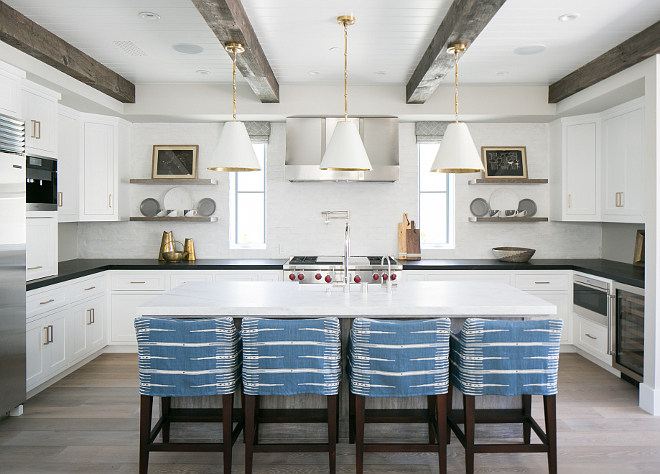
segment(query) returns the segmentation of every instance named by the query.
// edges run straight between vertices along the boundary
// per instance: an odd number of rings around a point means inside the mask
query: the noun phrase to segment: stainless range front
[[[284,280],[306,284],[329,284],[342,281],[344,272],[343,257],[339,256],[295,256],[290,258],[283,267]],[[394,281],[401,278],[402,272],[402,266],[394,257],[372,256],[364,257],[350,256],[348,268],[350,281],[356,283],[366,282],[379,284],[390,279]],[[388,269],[388,257],[391,261]]]

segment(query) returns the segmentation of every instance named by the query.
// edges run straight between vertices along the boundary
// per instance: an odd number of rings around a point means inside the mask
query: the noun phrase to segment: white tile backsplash
[[[228,175],[205,170],[222,128],[220,124],[134,124],[132,131],[132,178],[150,177],[152,146],[158,144],[199,144],[199,178],[215,177],[220,183],[216,186],[186,186],[196,201],[204,197],[212,197],[217,204],[218,223],[179,223],[163,224],[147,222],[82,223],[78,224],[78,255],[82,258],[156,258],[163,230],[173,231],[176,240],[194,238],[197,258],[283,258],[278,249],[282,243],[288,254],[339,255],[343,253],[343,220],[332,220],[326,226],[321,212],[325,210],[350,210],[352,253],[356,255],[397,253],[397,225],[406,211],[411,219],[417,220],[417,150],[412,122],[400,124],[400,180],[394,183],[350,183],[334,182],[292,183],[284,180],[285,123],[273,123],[267,153],[267,248],[263,250],[229,250]],[[601,251],[601,224],[559,223],[469,223],[469,203],[476,197],[488,198],[498,185],[467,186],[467,180],[477,175],[456,175],[456,248],[452,250],[424,250],[423,258],[492,258],[491,248],[497,246],[524,246],[538,249],[535,258],[598,258]],[[529,177],[548,177],[548,130],[546,124],[469,124],[476,146],[527,146]],[[548,216],[548,185],[510,185],[520,198],[532,198],[537,202],[539,216]],[[131,185],[130,204],[132,215],[139,215],[139,204],[145,197],[154,197],[161,202],[169,186]]]

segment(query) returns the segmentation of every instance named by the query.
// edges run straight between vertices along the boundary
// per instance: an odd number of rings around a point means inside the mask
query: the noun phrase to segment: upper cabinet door
[[[81,156],[81,120],[75,116],[59,112],[58,117],[58,138],[57,142],[58,170],[58,214],[59,222],[77,222],[79,211],[79,172],[82,163]]]
[[[85,122],[84,127],[84,216],[107,215],[115,214],[115,203],[117,198],[114,194],[115,144],[115,127],[110,124]]]
[[[52,157],[56,157],[57,129],[57,100],[40,95],[27,90],[23,90],[23,113],[25,117],[26,143],[26,153]]]
[[[567,124],[564,129],[565,135],[565,147],[566,173],[565,178],[566,184],[565,209],[566,215],[597,218],[597,170],[596,160],[597,126],[596,122],[577,124]]]
[[[628,109],[603,119],[602,126],[603,183],[602,202],[603,222],[644,222],[644,160],[643,137],[643,106],[638,106],[632,109]]]
[[[0,113],[16,118],[20,118],[22,116],[21,111],[21,78],[15,75],[0,69]]]

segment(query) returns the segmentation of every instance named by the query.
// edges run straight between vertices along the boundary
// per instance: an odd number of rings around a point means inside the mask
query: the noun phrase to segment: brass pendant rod
[[[235,123],[236,119],[236,64],[237,60],[238,48],[234,48],[233,51],[233,120]]]
[[[455,62],[455,122],[458,123],[458,68],[458,58],[459,52],[458,48],[454,48]]]
[[[347,22],[344,22],[344,38],[345,42],[344,61],[344,80],[345,92],[344,96],[345,100],[345,121],[349,120],[348,119],[347,104],[347,26]]]

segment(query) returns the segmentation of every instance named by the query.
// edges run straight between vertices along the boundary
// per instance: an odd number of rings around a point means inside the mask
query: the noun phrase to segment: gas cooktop
[[[343,257],[333,256],[293,256],[288,260],[287,265],[297,265],[295,266],[306,265],[318,266],[327,265],[343,265]],[[349,260],[349,265],[370,265],[374,266],[387,265],[387,260],[383,261],[383,256],[368,256],[364,257],[358,256],[351,256]],[[392,257],[390,257],[392,265],[399,265],[399,262]]]

